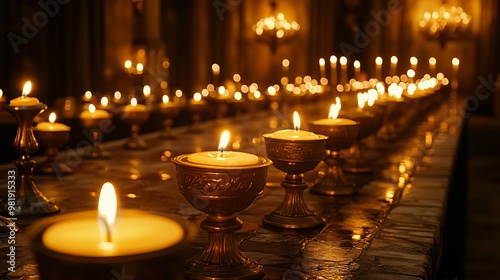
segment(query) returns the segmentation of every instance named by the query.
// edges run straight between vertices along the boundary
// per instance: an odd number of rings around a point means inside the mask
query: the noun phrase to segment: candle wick
[[[111,243],[112,241],[111,229],[109,223],[106,221],[105,217],[101,216],[98,218],[102,219],[104,226],[105,234],[105,238],[104,242],[106,242]]]
[[[224,153],[224,149],[221,149],[219,152],[217,157],[220,158],[224,158],[225,157]]]

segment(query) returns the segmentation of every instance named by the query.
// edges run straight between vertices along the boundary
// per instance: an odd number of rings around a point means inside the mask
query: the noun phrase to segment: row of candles
[[[301,192],[308,186],[303,179],[302,174],[315,168],[322,159],[338,174],[341,163],[340,150],[347,148],[354,143],[361,126],[360,122],[353,119],[339,117],[341,107],[339,97],[331,106],[328,118],[313,121],[309,125],[310,131],[301,130],[300,116],[294,112],[294,129],[283,129],[264,135],[268,159],[252,154],[225,150],[231,135],[224,131],[217,151],[207,151],[178,156],[173,159],[179,174],[201,173],[211,174],[215,173],[222,178],[229,175],[229,182],[241,182],[234,179],[248,170],[252,177],[248,187],[210,190],[215,192],[210,195],[209,190],[203,187],[205,182],[198,182],[201,189],[195,190],[178,176],[180,191],[193,206],[209,214],[203,227],[212,236],[222,234],[229,237],[240,225],[233,214],[246,208],[253,200],[245,199],[246,203],[242,203],[238,196],[255,197],[264,189],[266,172],[255,172],[255,170],[266,170],[272,161],[277,168],[287,173],[283,185],[287,194],[282,205],[263,218],[263,224],[283,228],[312,228],[325,226],[324,219],[308,209]],[[106,183],[102,189],[98,212],[75,213],[63,215],[44,223],[42,227],[35,226],[30,234],[38,241],[37,254],[49,259],[56,259],[55,264],[60,263],[67,255],[79,257],[74,262],[99,263],[102,258],[115,257],[115,262],[100,265],[107,268],[119,265],[131,259],[158,258],[158,251],[162,257],[173,252],[166,250],[186,240],[186,230],[170,219],[140,211],[123,210],[117,218],[117,205],[113,187]],[[236,262],[227,274],[235,277],[247,274],[262,276],[264,272],[261,266],[242,256],[230,238],[210,238],[206,250],[192,259],[187,272],[193,276],[216,277],[222,268],[228,265],[227,260]],[[394,82],[387,87],[387,95],[382,83],[376,83],[374,88],[359,91],[357,97],[360,110],[367,104],[372,106],[378,98],[381,104],[398,104],[403,95],[417,99],[431,95],[443,79],[425,77],[417,83],[407,83],[405,89],[401,84]],[[324,195],[355,194],[357,189],[334,174],[328,174],[326,180],[318,180],[311,191]],[[21,96],[10,101],[9,110],[14,114],[30,111],[41,111],[43,104],[37,98],[29,97],[31,83],[26,83]],[[97,109],[90,103],[87,109],[80,114],[81,119],[101,120],[110,118],[110,112]],[[209,207],[213,204],[220,204],[219,196],[234,197],[234,201],[225,203],[242,204],[231,208],[235,213],[219,213],[219,207]],[[149,108],[133,99],[123,108],[124,112],[131,114],[147,112]],[[40,122],[36,129],[53,132],[70,130],[67,126],[56,124],[52,122]],[[224,256],[214,263],[205,263],[200,260],[215,254]],[[41,265],[40,270],[42,277],[46,279],[55,272]],[[193,99],[193,103],[201,102],[203,94],[198,92]],[[211,216],[218,217],[216,229],[211,227]],[[66,279],[69,272],[62,269],[60,279]],[[200,199],[207,199],[206,204],[194,203]],[[76,269],[73,273],[91,273]],[[225,89],[216,93],[220,95],[227,93]],[[232,243],[227,247],[221,246],[224,242]],[[290,145],[297,145],[298,149],[290,149]],[[169,232],[158,237],[157,232]],[[22,158],[29,158],[29,154],[22,154]],[[325,149],[330,152],[324,159]],[[144,226],[134,226],[140,221]],[[18,188],[30,188],[29,184]],[[20,174],[31,172],[25,169]],[[248,193],[237,193],[243,189]],[[240,172],[226,172],[238,169]],[[222,247],[230,249],[221,251]],[[156,253],[154,256],[146,253]]]

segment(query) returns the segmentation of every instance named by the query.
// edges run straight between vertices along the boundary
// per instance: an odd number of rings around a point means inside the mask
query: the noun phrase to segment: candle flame
[[[4,97],[3,96],[3,91],[4,90],[0,89],[0,98]]]
[[[102,186],[99,198],[98,209],[98,220],[103,222],[105,230],[106,235],[105,242],[111,242],[112,229],[113,229],[115,221],[117,210],[117,198],[114,186],[111,183],[107,182]]]
[[[346,65],[347,63],[347,58],[345,56],[341,56],[340,59],[340,64],[342,65]]]
[[[49,116],[49,121],[50,123],[54,123],[56,119],[56,115],[53,111]]]
[[[202,97],[202,95],[198,92],[196,92],[193,96],[194,101],[197,102],[201,101]]]
[[[94,113],[96,111],[96,107],[92,104],[89,104],[88,109],[90,113]]]
[[[126,60],[124,64],[125,68],[128,69],[132,67],[132,62],[130,60]]]
[[[333,64],[337,63],[337,57],[335,55],[331,55],[333,56],[330,56],[330,63],[335,63]]]
[[[383,59],[379,56],[380,57],[376,57],[375,62],[377,65],[382,65],[383,61]]]
[[[103,107],[107,107],[109,103],[109,101],[107,97],[102,97],[101,100],[101,104]]]
[[[391,56],[390,61],[392,61],[390,62],[394,64],[398,63],[398,58],[395,56]]]
[[[92,93],[90,91],[86,91],[84,95],[85,100],[90,100],[92,97]]]
[[[137,107],[137,100],[134,96],[131,100],[131,106],[135,107],[136,105]]]
[[[362,109],[363,107],[364,109],[365,101],[365,97],[363,93],[359,92],[357,95],[357,99],[358,107]]]
[[[29,81],[28,81],[24,84],[22,92],[22,96],[25,97],[31,92],[32,87],[32,83]]]
[[[221,136],[218,149],[220,154],[218,155],[221,156],[222,156],[222,154],[226,148],[229,142],[230,135],[229,131],[225,130],[224,130],[221,135]]]
[[[321,67],[325,66],[325,59],[324,58],[320,58],[319,60],[319,64]]]
[[[143,93],[145,97],[149,97],[151,93],[151,89],[149,85],[145,85],[143,88]]]
[[[296,131],[300,130],[301,122],[300,117],[297,111],[294,111],[293,115],[294,131]]]
[[[460,62],[460,60],[459,59],[455,57],[455,58],[452,59],[452,62],[453,66],[459,66]]]
[[[169,102],[169,98],[168,95],[163,95],[162,98],[162,102],[164,103],[168,103]]]
[[[341,101],[339,97],[336,97],[336,103],[331,105],[329,113],[328,118],[335,119],[337,119],[338,116],[341,108]]]
[[[355,60],[353,64],[354,68],[360,68],[360,62],[357,60]]]

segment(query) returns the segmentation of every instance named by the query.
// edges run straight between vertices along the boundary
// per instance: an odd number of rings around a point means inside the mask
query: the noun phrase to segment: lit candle
[[[100,110],[96,110],[96,108],[93,104],[89,104],[88,109],[89,110],[84,111],[80,114],[80,118],[91,119],[102,119],[109,118],[112,116],[107,111],[99,109]]]
[[[382,81],[382,69],[383,59],[380,57],[376,57],[375,62],[375,67],[376,65],[375,72],[375,77],[380,81]]]
[[[290,63],[288,59],[283,59],[282,61],[283,77],[289,78],[288,77],[288,71]]]
[[[143,94],[145,98],[149,98],[149,97],[151,94],[151,87],[149,85],[145,85],[143,88]]]
[[[354,78],[357,80],[361,79],[360,78],[360,62],[357,60],[355,60],[353,64],[354,68]]]
[[[418,59],[415,57],[411,57],[410,59],[411,69],[415,71],[416,73],[417,69]]]
[[[136,73],[138,74],[142,74],[144,69],[144,65],[142,63],[138,63],[136,66]]]
[[[83,100],[88,102],[89,100],[90,102],[93,96],[91,92],[92,91],[87,91],[84,93]]]
[[[132,68],[131,70],[132,64],[133,63],[129,60],[126,60],[124,64],[125,69],[127,73],[132,73]]]
[[[134,112],[141,111],[147,111],[147,107],[146,106],[142,104],[138,104],[136,97],[132,98],[130,104],[129,104],[124,107],[124,111],[127,112],[131,112],[136,111]]]
[[[301,123],[299,114],[295,111],[293,115],[294,129],[289,129],[281,130],[274,132],[269,136],[270,138],[286,140],[307,140],[320,139],[320,137],[314,133],[308,131],[300,130],[300,127]]]
[[[24,85],[21,97],[14,98],[14,99],[10,101],[10,106],[35,106],[41,104],[37,98],[26,96],[31,92],[32,86],[31,81],[27,81]]]
[[[455,58],[452,59],[452,79],[451,77],[452,83],[452,88],[455,89],[458,87],[458,73],[460,61],[459,59],[455,57]]]
[[[324,58],[320,58],[319,60],[320,74],[320,79],[325,78],[326,78],[325,60]]]
[[[340,82],[341,84],[345,84],[348,82],[347,73],[347,59],[345,56],[341,56],[340,59],[341,71],[341,75]]]
[[[40,130],[41,131],[69,131],[70,129],[70,127],[60,123],[55,123],[56,117],[56,115],[53,111],[49,116],[49,122],[41,122],[37,124],[36,129]]]
[[[143,212],[131,210],[123,210],[117,216],[117,204],[115,191],[112,183],[105,183],[102,188],[99,200],[98,212],[90,211],[70,214],[66,214],[67,219],[62,220],[49,226],[42,235],[42,242],[49,250],[74,256],[95,257],[113,257],[135,255],[163,250],[180,242],[184,237],[184,230],[178,223],[168,218]]]
[[[256,164],[260,161],[257,156],[252,154],[240,152],[230,151],[225,151],[226,148],[229,142],[230,135],[227,130],[222,133],[219,144],[218,151],[211,151],[195,153],[188,155],[187,160],[193,163],[212,166],[222,166],[227,167],[244,166]]]
[[[213,77],[214,81],[214,86],[217,87],[219,86],[219,81],[220,67],[217,63],[213,63],[211,68],[212,68]]]
[[[109,100],[108,98],[104,96],[105,97],[102,97],[100,101],[101,107],[106,108],[109,104]]]
[[[358,124],[354,121],[349,119],[342,118],[338,118],[339,113],[341,108],[341,104],[340,99],[338,96],[336,99],[336,103],[331,105],[329,113],[328,118],[322,119],[317,120],[312,123],[315,125],[325,125],[329,126],[342,125],[354,125]]]
[[[337,58],[335,55],[331,55],[333,56],[330,56],[331,79],[331,86],[334,87],[337,85]]]
[[[432,58],[429,58],[429,73],[431,76],[432,77],[436,74],[435,72],[436,68],[436,64],[437,62],[435,58],[434,57],[430,57]]]
[[[397,75],[397,68],[398,58],[396,56],[392,56],[390,60],[391,64],[390,71],[390,75],[392,76]]]

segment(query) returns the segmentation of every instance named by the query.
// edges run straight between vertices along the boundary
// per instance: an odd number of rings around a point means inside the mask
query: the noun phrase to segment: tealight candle
[[[56,114],[55,113],[51,113],[49,117],[49,122],[41,122],[37,124],[36,128],[41,131],[69,131],[70,129],[70,127],[65,125],[61,123],[57,123],[55,122],[56,118]]]
[[[136,98],[132,98],[131,101],[132,102],[124,107],[124,111],[127,112],[147,111],[147,107],[146,106],[142,104],[138,104]]]
[[[89,119],[101,119],[110,118],[111,116],[109,112],[100,109],[96,110],[96,108],[93,104],[89,104],[88,109],[87,111],[83,111],[80,115],[80,118]]]
[[[108,257],[134,255],[157,251],[179,243],[184,237],[184,230],[181,225],[174,221],[165,217],[133,210],[125,210],[115,219],[117,209],[116,196],[113,185],[109,183],[105,183],[102,188],[99,200],[99,208],[98,213],[90,211],[73,214],[73,218],[64,220],[53,224],[46,229],[42,236],[42,242],[49,250],[74,256],[97,257]]]
[[[289,129],[281,130],[274,132],[269,136],[270,138],[288,140],[307,140],[320,139],[320,137],[314,133],[308,131],[300,130],[300,117],[298,113],[294,112],[293,116],[294,122],[294,129]]]
[[[35,106],[40,104],[40,101],[36,98],[26,96],[31,92],[32,86],[31,81],[27,81],[24,86],[23,88],[22,95],[21,97],[14,98],[14,99],[10,101],[10,106]]]
[[[229,141],[230,135],[228,131],[224,131],[221,136],[219,147],[219,151],[212,151],[195,153],[188,155],[187,160],[191,162],[206,165],[231,167],[238,166],[243,166],[255,164],[259,163],[259,160],[257,156],[252,154],[242,152],[228,151],[224,151]]]
[[[341,118],[337,118],[341,108],[340,98],[338,96],[336,99],[336,104],[331,105],[328,118],[324,119],[317,120],[312,123],[315,125],[328,125],[332,126],[339,125],[354,125],[358,124],[354,121],[349,119]]]

